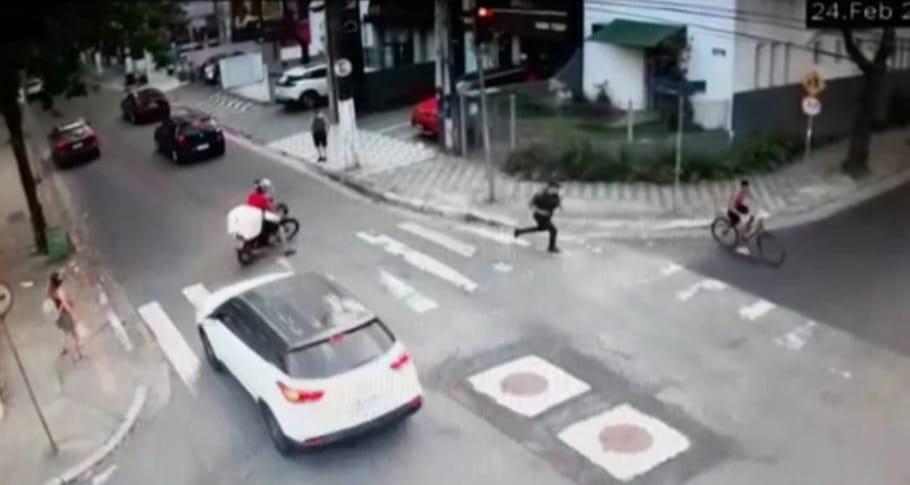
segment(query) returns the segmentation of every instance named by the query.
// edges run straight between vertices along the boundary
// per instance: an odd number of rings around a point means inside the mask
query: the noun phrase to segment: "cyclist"
[[[749,182],[746,180],[742,180],[739,189],[730,199],[728,207],[728,217],[733,227],[739,229],[740,224],[744,218],[748,218],[744,230],[740,232],[744,235],[750,232],[754,218],[751,214],[747,202],[750,196],[749,189]]]

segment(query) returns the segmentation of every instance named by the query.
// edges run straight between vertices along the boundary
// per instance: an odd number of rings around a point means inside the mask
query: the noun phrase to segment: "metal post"
[[[467,117],[468,113],[467,108],[466,97],[464,93],[459,93],[459,133],[461,153],[462,157],[467,157],[468,152],[467,145]]]
[[[10,289],[7,285],[0,283],[0,327],[2,327],[6,338],[26,387],[27,392],[40,421],[54,455],[60,451],[49,429],[48,425],[39,405],[26,373],[17,349],[12,339],[5,321],[5,316],[11,308],[13,303],[12,293]]]
[[[509,98],[510,104],[510,149],[515,150],[517,146],[516,131],[516,121],[517,116],[516,111],[516,95],[511,93]]]
[[[633,140],[634,115],[633,106],[631,98],[628,102],[627,113],[627,142],[631,143]]]
[[[806,137],[804,158],[807,159],[810,157],[811,151],[811,145],[813,134],[814,120],[814,116],[808,116]]]
[[[495,201],[494,173],[491,154],[487,107],[487,98],[486,94],[484,66],[480,45],[476,41],[476,33],[474,47],[477,60],[478,77],[480,92],[481,115],[484,155],[486,166],[486,171],[488,190],[487,202],[491,203]]]
[[[683,127],[684,99],[684,95],[682,91],[677,91],[678,101],[678,112],[676,145],[675,169],[673,207],[675,213],[679,208],[679,195],[682,159],[682,143]]]

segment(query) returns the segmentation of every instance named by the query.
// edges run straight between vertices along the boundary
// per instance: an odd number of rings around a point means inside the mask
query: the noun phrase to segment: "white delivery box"
[[[228,234],[239,236],[245,240],[250,240],[256,238],[261,232],[263,221],[263,210],[244,204],[234,208],[228,213],[227,224]]]

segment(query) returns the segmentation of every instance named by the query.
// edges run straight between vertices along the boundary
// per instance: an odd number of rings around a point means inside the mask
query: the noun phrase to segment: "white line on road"
[[[472,257],[476,251],[476,247],[437,231],[422,226],[412,222],[405,222],[398,225],[399,228],[435,243],[466,258]]]
[[[366,232],[356,232],[357,237],[371,245],[382,247],[387,253],[403,257],[409,263],[416,268],[440,278],[453,284],[457,287],[470,293],[476,290],[478,285],[460,273],[441,262],[431,257],[413,249],[385,235]]]
[[[458,225],[457,229],[491,240],[504,245],[516,245],[525,247],[529,247],[531,243],[525,240],[516,238],[511,234],[503,232],[472,225]]]
[[[673,262],[668,262],[661,270],[661,274],[665,276],[669,276],[678,272],[683,269],[683,267]]]
[[[727,285],[720,281],[712,279],[706,279],[692,285],[688,288],[677,293],[677,298],[681,301],[687,301],[702,291],[720,291],[726,289]]]
[[[280,266],[284,269],[289,273],[294,273],[295,271],[294,267],[290,260],[286,257],[280,257],[275,263]]]
[[[740,309],[738,314],[743,318],[752,321],[756,320],[776,308],[776,305],[765,300],[759,300],[751,304]]]
[[[801,326],[774,340],[776,344],[786,349],[795,351],[803,348],[811,336],[817,323],[813,321],[809,321]]]
[[[115,465],[111,465],[103,471],[95,475],[92,479],[92,485],[101,485],[105,483],[112,477],[113,473],[117,470],[118,466],[114,464]]]
[[[191,391],[195,391],[195,383],[198,377],[200,369],[200,362],[196,355],[175,325],[157,302],[153,302],[142,306],[137,311],[151,329],[161,349],[172,365],[174,369]]]
[[[506,263],[502,262],[496,262],[493,267],[497,272],[504,273],[508,273],[512,271],[513,267],[510,265]]]
[[[403,122],[393,125],[387,126],[377,130],[369,130],[380,134],[381,134],[399,130],[405,127],[410,127],[410,122]]]
[[[381,283],[385,289],[391,293],[394,298],[402,301],[417,313],[424,313],[438,307],[437,303],[421,294],[405,282],[401,280],[384,270],[380,269],[379,271]]]
[[[194,307],[194,309],[198,311],[209,297],[210,293],[204,285],[200,284],[197,284],[183,288],[182,293]]]

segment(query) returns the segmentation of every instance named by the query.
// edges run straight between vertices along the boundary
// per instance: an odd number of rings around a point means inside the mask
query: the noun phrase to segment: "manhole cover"
[[[528,372],[515,372],[505,377],[501,382],[501,388],[504,393],[525,397],[538,395],[546,391],[548,387],[548,383],[546,379],[537,374]]]
[[[649,432],[642,427],[630,424],[618,424],[605,427],[600,431],[599,438],[604,451],[627,454],[631,454],[643,452],[651,447],[653,440]]]

